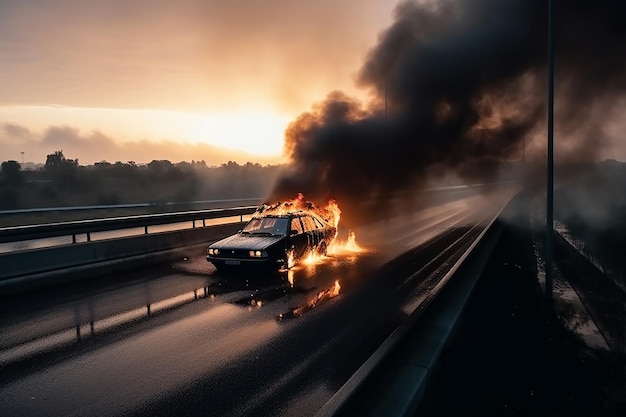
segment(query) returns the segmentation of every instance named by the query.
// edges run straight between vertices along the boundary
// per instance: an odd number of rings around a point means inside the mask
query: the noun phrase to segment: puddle
[[[338,280],[331,287],[321,291],[307,303],[298,307],[292,308],[289,312],[278,314],[277,320],[280,321],[287,320],[299,317],[327,302],[340,294],[341,287]]]
[[[259,289],[246,296],[234,301],[235,304],[260,307],[264,303],[270,302],[289,295],[305,293],[310,291],[298,286],[293,286],[290,284],[286,284],[278,287],[266,288]]]

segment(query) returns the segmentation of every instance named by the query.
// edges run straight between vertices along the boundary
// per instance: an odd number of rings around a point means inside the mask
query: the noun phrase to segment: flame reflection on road
[[[336,280],[333,286],[327,289],[321,291],[317,293],[316,297],[311,300],[306,304],[302,306],[293,309],[287,313],[280,314],[277,319],[280,321],[286,319],[299,317],[311,310],[326,302],[331,299],[337,297],[340,293],[341,287],[339,281],[340,280]]]

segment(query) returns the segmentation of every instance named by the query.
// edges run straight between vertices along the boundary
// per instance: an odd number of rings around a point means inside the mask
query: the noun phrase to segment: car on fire
[[[270,214],[254,217],[236,234],[213,243],[208,247],[206,259],[218,269],[245,267],[264,267],[275,270],[288,269],[298,260],[306,256],[311,252],[321,255],[326,255],[328,247],[337,234],[337,228],[314,214],[302,212],[294,212],[283,214]]]

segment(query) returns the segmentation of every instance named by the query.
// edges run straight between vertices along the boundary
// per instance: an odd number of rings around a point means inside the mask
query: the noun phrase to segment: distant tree
[[[138,167],[133,163],[124,163],[120,161],[116,161],[112,166],[111,172],[113,176],[120,178],[133,179],[137,177]]]
[[[190,173],[193,174],[193,169],[194,169],[193,165],[185,161],[183,161],[176,164],[175,165],[176,167],[180,169],[183,173],[188,174]]]
[[[103,161],[96,162],[94,163],[94,167],[97,168],[106,168],[111,166],[111,163],[110,163],[105,160],[101,160]]]
[[[23,176],[21,172],[21,166],[16,160],[12,160],[2,162],[1,166],[1,170],[4,175],[6,179],[7,183],[14,185],[23,182]]]
[[[223,163],[221,166],[226,169],[236,169],[240,168],[240,166],[237,162],[231,161],[226,162],[228,163]]]
[[[182,162],[178,164],[173,164],[168,160],[154,160],[147,164],[149,170],[154,176],[158,178],[163,179],[170,181],[178,181],[182,180],[186,178],[186,173],[187,167],[190,164],[186,162]]]
[[[64,184],[71,183],[75,181],[78,168],[78,159],[68,159],[63,155],[63,151],[61,149],[60,151],[56,151],[52,154],[47,155],[47,159],[45,164],[44,169],[51,174],[54,180]]]
[[[172,163],[168,160],[152,160],[151,162],[147,164],[148,169],[153,173],[157,175],[163,175],[168,172],[171,168],[172,167]]]
[[[199,161],[192,162],[192,166],[193,165],[195,169],[206,169],[208,168],[206,162],[203,160]]]
[[[64,155],[62,150],[58,151],[56,151],[52,154],[47,155],[46,164],[45,162],[44,169],[48,171],[53,171],[57,169],[61,166],[62,162],[62,161],[66,159]]]

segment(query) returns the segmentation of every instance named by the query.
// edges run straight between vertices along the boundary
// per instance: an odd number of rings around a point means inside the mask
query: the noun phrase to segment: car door
[[[319,231],[318,231],[315,223],[312,218],[308,216],[303,216],[302,220],[305,232],[307,235],[309,249],[317,247],[321,240]]]
[[[294,251],[296,257],[300,257],[304,255],[307,250],[308,243],[308,239],[301,221],[299,217],[293,217],[291,220],[291,224],[289,241],[290,245],[289,245]]]
[[[312,217],[313,220],[316,226],[316,228],[320,241],[320,242],[328,238],[329,236],[329,232],[328,227],[323,224],[320,220],[314,217]]]

